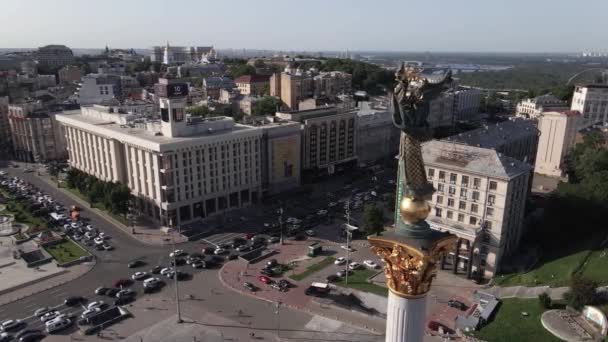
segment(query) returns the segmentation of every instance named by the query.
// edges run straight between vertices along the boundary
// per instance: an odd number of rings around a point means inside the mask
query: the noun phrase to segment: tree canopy
[[[280,100],[275,97],[265,96],[260,100],[255,103],[252,109],[252,114],[257,116],[258,115],[273,115],[276,113],[277,107],[280,104]]]
[[[368,235],[374,234],[379,235],[384,229],[384,223],[383,210],[374,204],[369,204],[365,206],[363,217],[363,228]]]

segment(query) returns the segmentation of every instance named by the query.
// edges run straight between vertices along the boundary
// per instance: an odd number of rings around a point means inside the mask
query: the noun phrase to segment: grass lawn
[[[336,258],[332,257],[326,257],[326,258],[315,264],[313,264],[307,267],[307,268],[304,272],[297,274],[292,275],[289,277],[297,281],[300,281],[314,273],[319,271],[328,266],[333,264]]]
[[[57,261],[59,263],[64,263],[76,260],[83,256],[90,255],[84,249],[71,241],[65,239],[64,241],[56,245],[46,248],[47,252],[53,256]]]
[[[344,279],[335,284],[339,286],[351,288],[384,296],[388,296],[388,289],[384,287],[369,282],[368,279],[374,275],[379,271],[376,270],[356,270],[353,274],[348,277],[348,284],[345,283]]]
[[[591,255],[583,267],[582,275],[596,281],[601,285],[608,285],[608,250],[597,250],[593,251]]]
[[[7,202],[5,211],[3,212],[13,214],[16,223],[24,223],[31,227],[36,227],[47,228],[47,225],[45,221],[39,218],[33,216],[22,204],[17,201],[13,199],[9,199]]]
[[[544,310],[540,305],[538,299],[516,299],[504,299],[494,319],[487,325],[480,330],[470,334],[485,341],[500,342],[526,341],[541,342],[559,342],[560,340],[544,329],[539,318]],[[522,316],[520,312],[527,312],[529,316]]]

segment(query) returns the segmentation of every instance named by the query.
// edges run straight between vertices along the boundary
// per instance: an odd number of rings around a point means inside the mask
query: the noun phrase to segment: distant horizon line
[[[237,48],[229,47],[219,48],[212,45],[216,50],[251,51],[285,52],[304,53],[344,53],[348,51],[350,53],[389,53],[396,54],[400,53],[411,54],[423,54],[427,53],[442,54],[508,54],[523,55],[527,54],[534,55],[564,55],[588,52],[608,54],[608,51],[594,50],[564,51],[503,51],[497,50],[493,51],[457,50],[371,50],[353,50],[349,49],[335,50],[307,50],[255,48]],[[103,51],[106,47],[71,47],[65,44],[46,44],[49,45],[64,45],[73,50],[98,50]],[[0,50],[13,50],[17,51],[30,50],[35,50],[40,47],[0,47]],[[118,49],[127,50],[131,49],[138,50],[151,50],[152,46],[143,48],[141,47],[114,47],[107,45],[111,49]],[[174,46],[204,46],[195,44],[185,44],[183,45],[171,45]]]

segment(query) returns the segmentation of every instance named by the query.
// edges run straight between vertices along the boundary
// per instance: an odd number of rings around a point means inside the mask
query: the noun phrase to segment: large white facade
[[[84,105],[103,104],[116,98],[118,94],[115,93],[116,89],[116,84],[110,81],[102,75],[96,74],[90,74],[83,77],[78,89],[78,104]]]
[[[546,111],[556,109],[567,109],[567,103],[559,99],[551,94],[546,94],[532,98],[528,98],[521,101],[517,104],[516,109],[516,116],[524,118],[533,119],[538,119],[542,115],[543,111]]]
[[[576,85],[571,106],[571,110],[582,113],[582,117],[579,123],[578,130],[585,128],[598,123],[603,124],[608,123],[608,85],[590,84],[588,85]]]

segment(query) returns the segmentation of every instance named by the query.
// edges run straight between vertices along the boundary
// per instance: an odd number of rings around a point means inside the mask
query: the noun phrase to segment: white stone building
[[[454,116],[455,120],[460,121],[469,121],[478,119],[480,108],[482,92],[478,89],[472,88],[459,88],[454,91]]]
[[[462,272],[471,277],[491,277],[500,271],[500,265],[504,257],[516,251],[522,236],[525,204],[531,178],[532,166],[501,154],[495,150],[470,146],[444,141],[433,140],[423,144],[422,149],[428,179],[436,190],[430,203],[432,210],[427,220],[432,229],[451,232],[459,237],[457,248],[446,260],[442,261],[442,268],[446,268],[448,261],[453,272]]]
[[[563,108],[566,109],[567,107],[567,103],[559,99],[550,93],[532,98],[525,99],[519,102],[516,107],[516,116],[524,118],[533,119],[538,119],[542,112],[546,110],[550,110]]]
[[[392,114],[386,106],[375,106],[369,102],[359,102],[357,113],[357,153],[359,164],[370,164],[385,158],[393,158],[398,153],[399,145],[400,130],[394,126],[392,119]]]
[[[83,105],[102,104],[112,100],[116,99],[118,95],[117,84],[115,80],[111,80],[107,76],[98,74],[90,74],[83,77],[79,87],[77,95],[79,104]]]
[[[596,84],[588,84],[586,85],[576,85],[574,92],[571,106],[571,110],[582,113],[582,118],[579,122],[578,130],[589,127],[597,123],[604,124],[608,123],[608,85]]]

